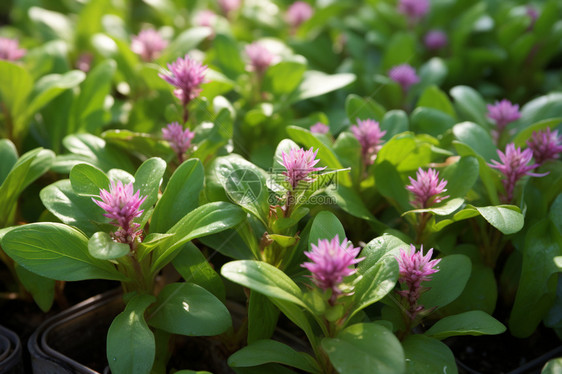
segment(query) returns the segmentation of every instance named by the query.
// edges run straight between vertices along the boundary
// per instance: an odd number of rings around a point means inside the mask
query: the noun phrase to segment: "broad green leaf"
[[[405,32],[394,32],[387,44],[383,57],[382,66],[384,73],[386,73],[393,67],[405,63],[416,65],[412,60],[417,54],[415,50],[416,48],[416,41],[413,34]]]
[[[533,124],[543,120],[559,117],[562,109],[562,93],[558,92],[552,92],[546,95],[540,96],[526,103],[521,109],[521,116],[520,123]]]
[[[459,141],[469,146],[479,155],[485,160],[489,161],[497,156],[496,147],[488,131],[474,123],[470,122],[465,122],[457,124],[453,128],[453,132],[456,138]]]
[[[216,52],[217,63],[221,71],[231,79],[235,80],[240,74],[244,73],[245,69],[245,65],[242,59],[236,42],[232,37],[221,34],[217,34],[213,41],[213,45]]]
[[[186,243],[178,253],[172,262],[173,266],[186,282],[194,283],[204,288],[221,300],[225,300],[225,288],[222,279],[202,253],[200,249],[196,247],[193,243]]]
[[[152,207],[158,201],[158,195],[163,176],[167,166],[166,162],[160,158],[156,157],[147,160],[140,165],[134,176],[133,191],[140,190],[140,196],[146,196],[146,199],[140,207],[146,213],[148,209]]]
[[[453,198],[459,197],[464,199],[477,180],[479,175],[479,164],[476,157],[464,156],[457,161],[446,167],[440,174],[440,178],[441,178],[447,181],[447,190],[446,194]]]
[[[356,217],[364,219],[371,222],[375,227],[378,232],[382,232],[387,227],[383,223],[377,220],[365,206],[359,195],[352,189],[339,184],[335,189],[330,188],[326,190],[327,195],[334,199],[339,207],[349,214]]]
[[[280,310],[270,301],[268,297],[251,290],[248,305],[248,334],[247,338],[248,344],[255,342],[262,339],[269,339],[272,335],[277,325]]]
[[[346,97],[345,107],[348,119],[351,123],[355,124],[358,117],[360,120],[371,119],[378,121],[382,121],[385,115],[386,109],[379,104],[370,97],[364,98],[358,96],[354,94],[351,94]]]
[[[304,72],[306,71],[306,65],[300,61],[283,61],[268,68],[264,76],[263,91],[272,93],[274,96],[279,97],[292,93],[299,85],[302,80]]]
[[[404,352],[399,341],[391,331],[378,324],[360,323],[348,327],[340,333],[334,338],[324,338],[322,341],[322,348],[327,354],[332,364],[340,374],[369,374],[374,373],[387,374],[394,374],[405,373],[405,361]]]
[[[89,239],[88,244],[88,251],[91,256],[97,259],[104,260],[111,260],[116,259],[122,257],[126,255],[130,252],[130,248],[128,244],[124,243],[120,243],[113,240],[109,234],[105,232],[97,232]]]
[[[45,277],[58,280],[70,281],[92,279],[125,280],[124,276],[117,271],[111,263],[93,258],[88,252],[88,239],[76,229],[57,223],[33,223],[17,227],[7,233],[2,240],[2,247],[8,255],[26,269]]]
[[[112,372],[127,374],[150,374],[154,361],[156,348],[154,335],[145,321],[144,314],[147,308],[155,301],[155,296],[143,294],[138,294],[128,301],[124,311],[117,315],[111,324],[107,334],[107,357]]]
[[[438,340],[419,334],[415,334],[407,337],[402,343],[406,360],[406,365],[407,373],[415,374],[438,373],[457,374],[458,372],[454,356],[448,346]]]
[[[450,90],[450,94],[453,98],[455,100],[454,105],[462,119],[475,122],[485,129],[489,127],[486,117],[487,109],[486,104],[479,92],[472,88],[467,86],[455,86]]]
[[[552,259],[561,255],[559,240],[559,234],[548,219],[544,219],[529,228],[525,237],[521,275],[509,321],[509,327],[512,334],[517,337],[527,337],[533,333],[554,302],[556,295],[557,280],[554,274],[560,271]]]
[[[190,159],[181,164],[176,170],[170,179],[162,196],[158,202],[153,212],[150,227],[150,231],[154,233],[163,233],[169,230],[177,221],[197,207],[199,193],[203,187],[204,179],[204,173],[202,165],[200,161],[196,159]]]
[[[29,9],[29,17],[38,33],[46,40],[61,39],[67,42],[72,42],[74,32],[69,18],[61,13],[34,6]]]
[[[297,95],[293,97],[293,101],[303,100],[323,95],[330,92],[340,89],[350,84],[356,80],[356,75],[349,73],[342,73],[329,75],[318,71],[309,70],[304,73],[304,78],[298,88]]]
[[[283,300],[305,307],[302,297],[302,292],[295,282],[282,271],[271,265],[261,261],[245,260],[233,261],[222,266],[221,273],[223,276],[231,281],[242,285],[252,290],[273,298]]]
[[[158,60],[159,62],[166,63],[174,60],[180,57],[184,58],[185,54],[197,47],[200,43],[211,35],[213,31],[208,27],[191,27],[178,35],[168,46]]]
[[[100,189],[109,190],[110,183],[109,179],[105,173],[96,167],[89,164],[81,163],[75,165],[71,170],[69,176],[70,182],[75,193],[81,196],[99,197],[100,193]]]
[[[408,131],[410,126],[407,113],[402,110],[391,110],[386,112],[384,116],[380,125],[381,130],[387,131],[383,139],[390,139],[396,135],[404,132]]]
[[[470,259],[467,256],[459,254],[444,256],[438,264],[439,271],[432,275],[431,281],[424,283],[424,287],[430,287],[429,290],[421,295],[418,303],[428,309],[435,307],[439,308],[447,305],[458,297],[463,291],[470,276],[472,267]]]
[[[424,133],[434,136],[442,136],[447,131],[453,128],[456,122],[454,118],[448,114],[436,109],[424,107],[417,107],[412,114],[411,119],[411,126],[413,131]]]
[[[228,360],[228,365],[232,367],[250,367],[270,363],[278,363],[297,368],[310,373],[322,373],[315,359],[306,353],[297,351],[283,343],[273,340],[259,340],[252,343],[231,355]]]
[[[411,206],[408,191],[405,187],[405,184],[396,168],[391,162],[386,160],[381,162],[375,162],[374,172],[375,182],[378,191],[386,198],[397,205],[399,211],[407,211],[411,209]]]
[[[555,129],[562,121],[562,117],[558,117],[556,118],[542,120],[531,125],[519,131],[515,137],[512,141],[516,147],[526,147],[526,141],[532,139],[533,132],[537,132],[544,130],[548,128]]]
[[[426,87],[434,85],[441,85],[445,79],[448,73],[448,68],[443,59],[437,57],[433,57],[426,62],[419,68],[418,73],[420,79],[419,83],[415,86],[416,90],[420,90]]]
[[[441,340],[451,336],[466,335],[471,335],[475,336],[482,335],[496,335],[505,332],[506,328],[504,325],[488,314],[480,310],[474,310],[450,316],[445,317],[436,322],[431,328],[424,333],[425,335],[436,339]]]
[[[562,357],[560,358],[550,359],[542,369],[541,374],[561,374],[562,372]]]
[[[474,207],[490,224],[506,235],[515,233],[521,230],[524,224],[524,216],[522,215],[517,207],[509,205],[503,205],[501,206]]]
[[[23,68],[15,63],[2,60],[0,60],[0,98],[8,110],[13,121],[14,120],[23,113],[28,102],[28,97],[30,94],[33,87],[33,80],[30,74]]]
[[[53,303],[55,295],[55,281],[36,274],[24,268],[15,262],[15,270],[19,281],[22,283],[26,290],[30,292],[35,302],[43,312],[48,312]]]
[[[419,99],[416,106],[419,107],[423,107],[432,108],[437,110],[444,114],[446,114],[455,119],[456,114],[452,104],[446,93],[441,90],[435,85],[431,85],[424,90]]]
[[[338,234],[340,244],[346,236],[343,226],[335,215],[328,211],[321,211],[316,216],[313,221],[310,232],[308,250],[311,251],[311,244],[318,245],[319,239],[326,239],[330,241]]]
[[[152,327],[176,334],[191,336],[211,336],[220,334],[226,331],[232,324],[231,316],[227,308],[212,294],[203,288],[192,283],[176,283],[165,286],[158,296],[156,303],[152,305],[147,314],[147,322]]]
[[[0,185],[4,182],[6,178],[18,159],[18,154],[15,145],[8,139],[0,139],[0,158],[2,161],[0,164]]]
[[[177,250],[184,244],[193,239],[213,234],[236,226],[245,219],[244,211],[240,208],[229,203],[223,202],[215,202],[206,204],[190,212],[176,223],[167,233],[172,233],[175,235],[165,239],[154,252],[153,262],[151,266],[151,271],[155,272],[172,260]]]

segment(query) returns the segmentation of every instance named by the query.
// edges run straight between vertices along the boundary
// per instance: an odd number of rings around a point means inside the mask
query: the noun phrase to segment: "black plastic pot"
[[[90,298],[52,317],[39,326],[29,339],[28,344],[34,374],[98,374],[108,371],[106,355],[106,337],[107,331],[114,317],[124,309],[120,288]]]
[[[0,327],[0,374],[18,374],[23,373],[23,365],[21,361],[22,353],[22,349],[20,340],[17,334],[10,330],[1,326]]]

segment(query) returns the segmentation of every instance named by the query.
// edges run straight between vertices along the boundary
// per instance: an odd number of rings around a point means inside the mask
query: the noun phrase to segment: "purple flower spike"
[[[539,15],[538,11],[534,8],[531,6],[527,6],[526,9],[526,13],[527,15],[530,19],[530,23],[527,30],[530,31],[533,29],[537,19],[538,19]]]
[[[505,99],[498,102],[497,100],[493,105],[487,105],[488,112],[487,115],[489,118],[495,121],[498,133],[502,132],[508,124],[519,119],[521,116],[519,112],[519,105],[513,104],[509,101]]]
[[[250,61],[250,69],[259,73],[263,73],[275,60],[276,56],[269,51],[264,45],[258,42],[255,42],[246,46],[245,51]]]
[[[365,258],[356,258],[360,251],[360,247],[353,247],[353,243],[344,238],[340,245],[338,234],[332,240],[324,239],[320,239],[317,245],[311,243],[312,251],[303,253],[313,262],[305,262],[301,266],[309,270],[312,274],[312,278],[315,285],[319,288],[325,291],[330,289],[332,292],[330,302],[333,306],[337,298],[342,292],[339,287],[345,277],[353,274],[357,271],[352,265],[357,264]]]
[[[315,159],[318,150],[314,151],[312,147],[306,151],[302,148],[298,149],[291,149],[289,153],[282,152],[282,162],[279,162],[288,170],[282,173],[286,177],[286,181],[290,183],[292,190],[295,190],[300,181],[309,182],[315,181],[314,179],[308,175],[313,172],[325,169],[325,167],[318,168],[314,166],[320,161]]]
[[[162,38],[160,34],[156,30],[152,29],[147,29],[140,32],[138,36],[134,36],[132,40],[131,46],[131,50],[135,53],[139,55],[143,61],[148,62],[152,61],[158,57],[160,53],[168,44],[168,42]]]
[[[403,92],[407,92],[411,86],[419,82],[419,78],[416,73],[416,71],[413,67],[408,64],[402,64],[394,67],[390,70],[388,74],[391,79],[399,84],[402,88]]]
[[[196,134],[188,129],[184,129],[178,122],[174,122],[167,125],[167,127],[162,129],[162,134],[164,139],[168,141],[171,147],[176,153],[181,161],[183,154],[188,150],[191,145],[191,141]]]
[[[502,182],[505,190],[505,194],[502,198],[503,202],[508,203],[512,201],[514,189],[519,179],[526,175],[537,177],[541,177],[546,175],[549,173],[539,174],[529,172],[540,165],[536,163],[531,165],[528,165],[533,156],[533,152],[529,147],[522,152],[520,147],[515,148],[514,143],[509,143],[506,148],[505,154],[498,150],[497,150],[501,163],[495,160],[491,160],[492,163],[487,165],[498,170],[504,175]]]
[[[420,311],[423,310],[423,306],[416,304],[419,298],[424,289],[420,283],[430,281],[433,274],[439,271],[438,265],[440,259],[431,260],[433,249],[430,249],[424,257],[423,252],[423,244],[418,253],[415,248],[411,243],[410,250],[400,249],[399,257],[396,258],[399,266],[399,283],[406,285],[407,290],[398,291],[399,294],[405,298],[410,306],[409,314],[412,321]]]
[[[310,127],[310,131],[313,133],[321,134],[325,134],[329,132],[330,130],[329,126],[320,122],[317,123]]]
[[[562,136],[559,136],[557,130],[553,131],[547,127],[545,131],[533,132],[531,140],[527,141],[527,145],[532,151],[535,162],[540,165],[546,161],[546,160],[557,159],[562,151]]]
[[[374,162],[373,157],[378,151],[382,142],[382,138],[386,133],[386,131],[380,131],[379,123],[371,119],[367,119],[363,121],[357,118],[357,125],[351,126],[351,130],[361,145],[361,151],[363,160],[365,165],[371,164]]]
[[[20,49],[18,40],[14,39],[0,37],[0,60],[13,61],[19,60],[21,58],[26,54],[26,49]]]
[[[122,243],[133,244],[137,237],[141,236],[142,230],[139,230],[140,225],[133,222],[134,218],[141,216],[144,210],[138,210],[147,197],[146,196],[140,197],[140,189],[133,194],[133,183],[125,185],[120,181],[115,182],[111,181],[109,191],[100,188],[100,195],[101,201],[91,198],[97,205],[106,211],[104,216],[113,220],[111,224],[119,228],[113,235],[115,240]]]
[[[181,100],[184,106],[198,96],[201,91],[200,86],[204,81],[207,66],[202,64],[198,61],[193,60],[187,54],[183,59],[179,58],[174,62],[167,64],[169,70],[158,75],[167,82],[176,87],[174,94],[177,98]]]
[[[439,172],[431,168],[429,168],[427,172],[420,168],[416,173],[416,181],[411,177],[409,177],[411,184],[405,187],[406,189],[413,193],[415,197],[411,204],[419,208],[427,208],[448,198],[450,196],[437,196],[446,191],[445,186],[447,185],[447,181],[443,179],[439,182]]]
[[[430,4],[429,0],[400,0],[398,6],[398,11],[403,14],[407,16],[411,23],[416,22],[423,18],[429,11]]]
[[[447,34],[440,30],[431,30],[424,36],[424,43],[426,47],[430,50],[438,50],[446,46],[448,42]]]
[[[231,12],[234,11],[239,8],[241,4],[241,0],[218,0],[218,3],[220,7],[223,14],[227,15]]]
[[[313,14],[313,10],[311,6],[307,3],[303,1],[296,1],[288,8],[286,16],[288,22],[293,28],[297,28],[304,22],[311,18]]]

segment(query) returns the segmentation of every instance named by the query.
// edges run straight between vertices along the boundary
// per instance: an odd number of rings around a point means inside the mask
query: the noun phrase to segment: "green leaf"
[[[401,177],[395,166],[388,161],[384,161],[380,162],[375,162],[374,172],[375,182],[378,191],[386,198],[398,206],[399,211],[407,211],[411,209],[409,194]]]
[[[466,335],[471,335],[475,336],[482,335],[496,335],[505,332],[506,328],[504,325],[488,314],[479,310],[474,310],[450,316],[445,317],[436,322],[430,329],[425,332],[425,335],[436,339],[441,340],[451,336]]]
[[[417,103],[416,107],[425,107],[435,109],[439,111],[444,114],[448,115],[454,119],[456,118],[456,114],[452,104],[447,95],[447,94],[434,85],[431,85],[426,88],[421,95]]]
[[[174,235],[164,240],[154,252],[154,258],[150,271],[155,272],[172,260],[177,250],[184,244],[193,239],[217,233],[236,226],[245,219],[245,212],[240,208],[227,202],[216,202],[206,204],[190,212],[168,230],[168,233],[173,233]]]
[[[406,360],[406,365],[407,373],[412,374],[441,373],[454,374],[458,373],[454,356],[448,346],[438,340],[423,335],[417,334],[408,336],[402,343]]]
[[[330,75],[317,71],[309,70],[304,73],[304,78],[298,89],[296,97],[293,98],[293,101],[303,100],[323,95],[330,92],[340,89],[350,84],[356,80],[356,75],[349,73],[343,73]]]
[[[485,160],[489,161],[497,156],[496,147],[488,131],[474,123],[470,122],[464,122],[458,124],[453,127],[453,132],[456,138],[461,142],[467,145]]]
[[[423,283],[425,287],[430,287],[429,290],[421,295],[418,303],[428,309],[435,307],[440,308],[446,306],[458,297],[463,291],[470,276],[472,267],[470,259],[467,256],[459,254],[444,256],[438,264],[439,271],[432,275],[431,281]]]
[[[442,136],[447,131],[453,128],[456,122],[455,119],[448,114],[436,109],[423,107],[417,107],[412,114],[411,121],[412,130],[417,132],[424,133],[434,136]]]
[[[200,161],[196,159],[190,159],[181,164],[170,178],[165,190],[157,204],[152,215],[150,227],[150,231],[154,233],[163,233],[168,231],[177,221],[197,207],[199,194],[203,187],[204,179],[204,173],[202,165]]]
[[[228,360],[229,367],[250,367],[270,363],[278,363],[297,368],[310,373],[322,373],[318,364],[310,355],[303,352],[297,352],[292,348],[280,342],[272,340],[259,340],[252,343],[231,355]]]
[[[244,260],[232,261],[222,266],[221,273],[223,276],[231,281],[239,284],[272,298],[283,300],[305,307],[302,297],[302,293],[300,289],[294,281],[282,271],[271,265],[260,261]]]
[[[140,190],[140,196],[145,196],[147,197],[139,209],[144,210],[143,216],[158,200],[158,195],[163,176],[167,166],[166,162],[160,158],[154,157],[143,162],[137,170],[134,176],[135,180],[133,184],[133,190],[135,191]]]
[[[369,97],[365,98],[360,97],[354,94],[351,94],[346,97],[345,107],[348,119],[351,123],[355,123],[358,117],[360,120],[371,119],[381,122],[385,116],[386,110],[384,107]]]
[[[526,147],[526,141],[531,139],[534,132],[538,132],[544,130],[548,128],[555,129],[562,121],[562,117],[558,117],[556,118],[548,119],[537,122],[519,131],[512,141],[516,147]]]
[[[322,341],[322,347],[327,354],[332,364],[340,374],[366,374],[375,373],[386,374],[384,373],[393,374],[405,373],[405,361],[404,352],[398,340],[391,331],[380,325],[376,324],[360,323],[351,326],[342,331],[336,338],[324,338]]]
[[[200,43],[209,37],[213,32],[211,28],[207,27],[191,27],[179,34],[168,46],[158,60],[159,62],[164,63],[172,61],[180,57],[184,58],[185,54],[197,47]]]
[[[156,348],[154,335],[145,321],[144,314],[147,308],[155,301],[155,296],[143,294],[138,294],[128,301],[124,311],[117,315],[111,324],[107,334],[107,358],[112,372],[127,374],[150,374],[154,361]]]
[[[472,88],[467,86],[455,86],[450,90],[450,94],[455,101],[454,104],[461,118],[478,123],[481,126],[486,129],[489,126],[486,118],[487,108],[483,99],[479,92]]]
[[[98,197],[100,196],[100,189],[108,190],[110,183],[109,179],[105,173],[96,167],[89,164],[81,163],[75,165],[71,170],[69,176],[70,182],[75,193],[81,196]]]
[[[403,63],[407,63],[415,65],[411,59],[417,55],[416,50],[416,41],[413,34],[405,32],[395,32],[392,36],[386,47],[382,63],[382,68],[385,73],[393,67]]]
[[[408,115],[402,110],[391,110],[386,112],[380,124],[380,129],[387,132],[384,137],[384,139],[390,139],[396,135],[405,132],[409,130],[409,124]]]
[[[300,61],[282,61],[268,68],[264,76],[263,91],[272,93],[274,96],[279,97],[290,94],[298,87],[302,80],[304,72],[306,71],[306,65]]]
[[[556,358],[548,361],[544,367],[542,369],[541,374],[558,374],[562,373],[562,358]]]
[[[232,324],[231,316],[227,308],[212,294],[200,286],[190,283],[174,283],[164,287],[158,296],[156,303],[152,306],[148,313],[147,321],[150,326],[172,333],[190,336],[211,336],[220,334],[226,331]]]
[[[89,239],[88,244],[88,251],[91,256],[97,259],[104,260],[111,260],[119,258],[127,255],[130,251],[129,245],[125,243],[121,243],[114,241],[110,235],[104,232],[97,232]]]
[[[172,263],[174,267],[186,282],[194,283],[204,288],[221,300],[225,300],[225,288],[222,279],[198,248],[192,243],[186,243],[173,260]]]
[[[560,247],[560,237],[556,230],[548,219],[543,219],[528,229],[525,239],[521,275],[513,307],[509,319],[509,327],[512,334],[517,337],[527,337],[533,333],[552,305],[556,297],[557,277],[552,275],[560,271],[552,259],[562,254]]]
[[[524,216],[520,213],[519,208],[509,205],[503,205],[501,206],[474,207],[490,224],[506,235],[515,233],[521,230],[524,224]]]
[[[318,245],[319,239],[326,239],[330,241],[338,234],[340,244],[346,238],[346,234],[342,225],[336,216],[332,213],[328,211],[321,211],[316,216],[313,221],[309,235],[309,242],[308,249],[310,252],[312,244]]]
[[[465,198],[467,194],[476,182],[479,175],[479,164],[476,157],[467,156],[463,156],[456,162],[448,166],[441,172],[440,177],[447,181],[447,190],[446,194],[450,196],[450,198]]]
[[[217,34],[212,42],[216,53],[217,63],[221,71],[231,79],[236,79],[239,75],[244,73],[245,69],[245,65],[242,59],[236,42],[232,37],[222,34]]]
[[[29,9],[29,17],[38,33],[46,40],[61,39],[67,42],[71,42],[74,34],[71,22],[68,17],[58,12],[57,12],[34,6]]]
[[[88,239],[76,229],[57,223],[33,223],[17,227],[7,233],[2,240],[2,247],[8,255],[26,269],[45,277],[58,280],[73,281],[91,279],[123,280],[127,279],[115,269],[111,263],[93,258],[88,252]]]
[[[0,185],[3,183],[13,167],[16,163],[18,159],[18,154],[15,145],[8,139],[0,139],[0,158],[2,161],[0,164]]]
[[[22,283],[26,290],[30,292],[35,302],[43,312],[48,312],[53,303],[55,295],[55,281],[36,274],[24,268],[15,262],[15,269],[18,279]]]
[[[8,109],[12,118],[15,119],[23,113],[28,102],[28,97],[30,94],[33,87],[33,81],[31,75],[22,67],[14,63],[2,60],[0,60],[0,99]]]
[[[277,325],[280,310],[271,302],[269,298],[255,291],[250,293],[248,308],[248,334],[247,338],[248,344],[255,342],[262,339],[269,339],[272,335]]]

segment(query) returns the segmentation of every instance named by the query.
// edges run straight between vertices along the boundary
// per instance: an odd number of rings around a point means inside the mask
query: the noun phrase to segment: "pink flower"
[[[188,150],[191,145],[191,141],[196,134],[188,129],[184,130],[182,126],[176,122],[172,123],[167,125],[167,127],[162,129],[162,134],[164,139],[168,141],[171,147],[176,153],[180,159],[182,159],[182,155]]]
[[[76,67],[80,70],[84,72],[88,72],[91,68],[92,61],[94,56],[90,53],[86,52],[81,54],[78,58],[76,62]]]
[[[489,118],[495,121],[498,133],[502,132],[508,124],[519,119],[520,118],[519,107],[517,104],[513,105],[509,100],[504,99],[499,102],[497,101],[492,105],[487,105],[488,112],[487,115]]]
[[[272,64],[276,56],[269,51],[264,45],[258,42],[255,42],[246,46],[245,51],[247,55],[250,60],[250,66],[251,70],[262,73]]]
[[[239,8],[241,4],[241,0],[218,0],[218,2],[222,12],[226,15],[231,12]]]
[[[398,11],[403,14],[406,15],[411,22],[416,22],[421,19],[427,14],[429,10],[430,4],[429,0],[400,0],[398,6]]]
[[[206,9],[197,13],[195,20],[195,24],[199,26],[208,27],[213,27],[217,16],[212,10]]]
[[[0,60],[13,61],[19,60],[21,58],[26,54],[26,49],[20,49],[18,40],[14,39],[0,37]]]
[[[311,126],[310,130],[312,133],[325,134],[329,132],[330,130],[329,126],[320,122],[319,122]]]
[[[106,211],[104,216],[113,220],[111,224],[120,228],[113,234],[115,240],[119,242],[132,244],[141,234],[143,230],[139,230],[140,225],[133,222],[134,218],[141,216],[144,210],[138,210],[147,197],[146,196],[140,197],[140,189],[133,194],[133,183],[125,185],[120,181],[115,182],[111,181],[109,191],[100,188],[100,197],[102,201],[97,200],[93,198],[92,199],[97,205]]]
[[[374,160],[373,157],[377,152],[382,141],[382,137],[386,134],[386,131],[380,131],[379,123],[371,119],[367,119],[363,121],[357,118],[357,125],[351,126],[351,130],[361,145],[361,151],[363,160],[365,165],[372,164]]]
[[[391,79],[399,84],[404,92],[407,92],[411,86],[419,82],[419,78],[416,73],[416,71],[413,67],[408,64],[402,64],[394,67],[390,70],[388,74]]]
[[[526,9],[526,13],[527,15],[530,19],[531,20],[527,30],[530,31],[533,29],[537,19],[538,19],[539,15],[538,11],[534,8],[531,6],[527,6]]]
[[[405,187],[406,189],[413,193],[415,197],[411,204],[419,208],[426,208],[432,205],[440,202],[449,197],[450,196],[437,196],[446,191],[445,186],[448,184],[446,180],[439,181],[439,172],[431,168],[429,168],[427,172],[420,167],[416,173],[416,180],[411,177],[409,177],[411,184]]]
[[[535,162],[540,165],[546,161],[546,160],[557,159],[562,151],[562,136],[559,136],[557,130],[551,132],[551,128],[546,128],[546,130],[537,132],[533,132],[531,140],[527,141],[527,145],[532,151]]]
[[[132,40],[131,46],[131,50],[135,53],[139,55],[143,61],[147,62],[155,60],[159,56],[161,51],[168,45],[168,42],[162,38],[160,34],[156,30],[152,29],[147,29],[141,31],[138,36],[134,36]]]
[[[420,311],[423,310],[423,306],[416,304],[424,288],[420,286],[422,282],[426,282],[431,280],[433,274],[439,271],[437,266],[441,259],[431,260],[433,249],[430,249],[424,257],[423,252],[423,244],[418,253],[415,248],[411,243],[410,250],[400,249],[399,257],[396,258],[399,266],[399,282],[405,285],[407,289],[397,292],[406,299],[411,308],[408,311],[409,317],[413,320]]]
[[[311,18],[313,14],[313,10],[311,6],[307,3],[303,1],[296,1],[288,8],[286,16],[288,22],[293,28],[297,28],[304,22]]]
[[[201,91],[200,86],[204,81],[207,66],[202,64],[198,61],[193,60],[187,54],[183,59],[179,58],[174,62],[167,64],[169,71],[159,74],[160,77],[177,88],[174,91],[174,95],[181,100],[183,105],[185,105],[198,96]]]
[[[508,203],[512,201],[513,197],[513,192],[517,182],[525,175],[537,177],[541,177],[549,173],[541,174],[533,173],[529,172],[540,165],[536,163],[531,165],[528,165],[533,156],[533,151],[528,148],[523,151],[521,151],[520,147],[515,148],[514,143],[509,143],[506,147],[505,154],[498,150],[497,150],[501,163],[495,160],[491,160],[490,167],[497,169],[504,175],[502,182],[505,190],[505,194],[502,198],[503,202]]]
[[[298,149],[291,149],[288,154],[282,151],[282,160],[281,164],[288,170],[282,173],[286,177],[286,181],[289,182],[294,191],[300,181],[309,182],[315,181],[314,179],[308,175],[313,172],[325,169],[325,167],[317,168],[319,167],[313,167],[320,161],[315,159],[318,150],[314,151],[312,147],[306,151],[302,148]]]
[[[442,48],[446,46],[448,42],[448,37],[443,31],[439,30],[431,30],[424,36],[424,43],[426,47],[430,50],[437,50]]]
[[[311,243],[312,251],[303,253],[313,262],[305,262],[301,266],[309,270],[312,274],[312,278],[315,285],[322,290],[332,290],[330,301],[332,305],[335,303],[336,299],[342,292],[339,287],[345,277],[353,274],[357,271],[352,265],[357,264],[365,258],[356,258],[360,251],[360,247],[355,247],[345,238],[341,243],[337,234],[331,241],[327,239],[320,239],[317,245]]]

